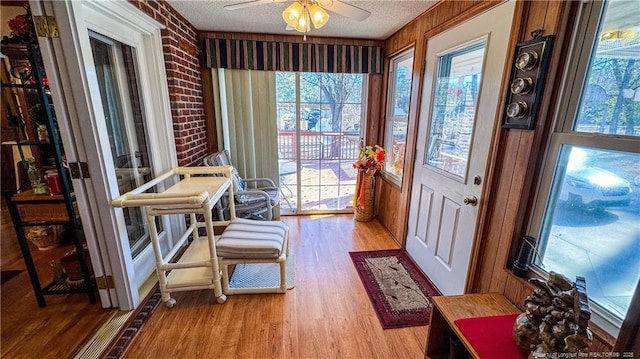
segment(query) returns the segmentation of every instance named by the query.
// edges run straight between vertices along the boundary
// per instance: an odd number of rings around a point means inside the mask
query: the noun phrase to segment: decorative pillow
[[[242,178],[240,176],[237,170],[233,166],[232,171],[232,176],[233,188],[234,192],[241,191],[245,191],[246,189],[246,184]]]

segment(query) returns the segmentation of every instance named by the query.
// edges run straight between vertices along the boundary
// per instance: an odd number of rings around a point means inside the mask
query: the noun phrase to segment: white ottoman
[[[275,293],[285,293],[287,289],[286,278],[286,259],[289,253],[288,246],[288,228],[284,223],[276,221],[259,221],[236,218],[226,227],[216,244],[216,250],[222,270],[222,290],[224,294]],[[280,286],[271,288],[230,288],[228,266],[241,263],[279,263],[280,269]]]

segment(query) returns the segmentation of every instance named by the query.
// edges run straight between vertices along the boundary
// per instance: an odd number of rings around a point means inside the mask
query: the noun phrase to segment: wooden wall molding
[[[214,153],[220,150],[219,144],[217,142],[217,130],[214,103],[214,97],[212,75],[212,69],[203,66],[201,70],[203,89],[204,111],[206,130],[206,134],[207,152],[210,154]]]

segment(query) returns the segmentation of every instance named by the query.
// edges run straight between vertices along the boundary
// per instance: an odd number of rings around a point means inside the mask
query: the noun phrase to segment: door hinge
[[[69,167],[72,180],[73,179],[79,179],[90,178],[88,167],[88,164],[85,162],[70,162],[68,163]]]
[[[32,16],[35,24],[36,33],[38,37],[57,38],[59,37],[58,25],[56,19],[52,16],[41,15],[39,16]]]
[[[98,289],[114,289],[115,287],[114,283],[113,278],[112,276],[101,276],[96,278],[96,281]]]

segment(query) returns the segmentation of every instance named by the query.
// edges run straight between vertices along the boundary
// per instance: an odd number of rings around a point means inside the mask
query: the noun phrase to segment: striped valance
[[[308,43],[301,43],[205,38],[204,46],[205,65],[209,68],[221,68],[278,71],[315,72],[342,73],[382,73],[382,48],[378,46],[344,45],[336,45]]]

